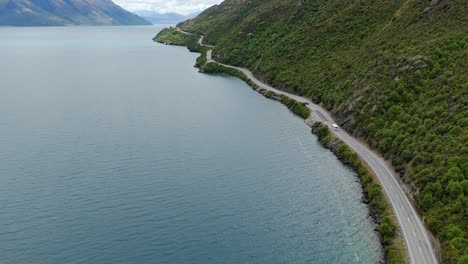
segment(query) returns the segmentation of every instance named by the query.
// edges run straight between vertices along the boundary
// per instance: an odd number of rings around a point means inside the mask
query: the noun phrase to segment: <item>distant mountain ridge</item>
[[[142,18],[120,7],[110,0],[0,0],[0,25],[15,26],[60,26],[83,25],[148,25],[150,23]]]
[[[176,13],[162,13],[154,11],[142,10],[141,10],[133,12],[137,15],[154,24],[175,24],[179,23],[188,19],[191,19],[197,16],[201,12],[192,13],[194,14],[184,15]]]

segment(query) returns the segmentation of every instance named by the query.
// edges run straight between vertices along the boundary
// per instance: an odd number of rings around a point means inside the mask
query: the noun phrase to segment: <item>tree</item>
[[[415,156],[414,157],[411,162],[412,162],[413,165],[416,166],[423,163],[424,161],[423,155],[422,157],[420,154],[418,154]]]
[[[463,180],[463,174],[459,167],[455,166],[453,167],[451,167],[444,175],[445,180],[448,181],[453,180],[458,181]]]
[[[440,200],[442,196],[442,192],[443,192],[442,186],[440,182],[437,182],[433,184],[433,189],[432,193],[433,193],[435,198],[438,200]]]
[[[443,231],[443,235],[446,240],[451,240],[454,238],[459,237],[463,237],[464,233],[457,225],[453,224],[449,224]]]
[[[468,195],[468,180],[463,180],[461,183],[461,185],[463,189],[464,194],[467,195]]]
[[[463,256],[459,259],[458,264],[468,264],[468,254],[467,254]]]
[[[452,136],[458,136],[462,131],[462,130],[459,126],[455,126],[451,131],[450,129],[449,135]]]
[[[463,207],[461,200],[457,200],[452,208],[452,213],[456,214],[460,212]]]
[[[453,238],[450,242],[450,245],[454,248],[458,250],[463,250],[464,246],[465,246],[464,239],[461,237],[457,237]]]
[[[452,181],[448,184],[447,189],[450,195],[453,199],[457,199],[462,193],[463,195],[463,189],[461,185],[458,181]]]
[[[421,205],[424,211],[426,211],[432,208],[433,204],[433,200],[432,193],[428,193],[424,195],[424,197],[421,202]]]
[[[416,176],[419,183],[426,183],[429,179],[431,175],[431,170],[430,170],[426,168],[419,172]]]
[[[381,224],[379,225],[378,229],[384,241],[384,242],[388,244],[393,238],[395,234],[396,230],[396,228],[391,221],[389,217],[384,217],[382,220]]]
[[[377,198],[381,199],[380,198],[382,194],[380,186],[377,184],[372,184],[370,189],[368,193],[369,198],[372,200],[376,199]]]

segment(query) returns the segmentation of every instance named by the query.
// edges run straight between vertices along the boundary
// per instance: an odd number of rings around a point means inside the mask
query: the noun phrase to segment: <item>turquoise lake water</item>
[[[307,126],[280,104],[264,98],[236,78],[201,74],[193,67],[197,54],[188,52],[186,48],[159,45],[150,40],[162,27],[137,27],[0,28],[0,263],[193,263],[314,263],[321,264],[378,263],[383,256],[367,206],[361,203],[361,190],[354,173],[339,162],[330,152],[319,145]]]

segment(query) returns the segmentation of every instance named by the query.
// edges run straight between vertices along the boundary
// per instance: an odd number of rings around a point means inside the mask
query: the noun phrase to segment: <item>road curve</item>
[[[245,74],[251,81],[261,88],[275,92],[289,97],[299,102],[308,103],[307,106],[311,111],[315,112],[322,122],[328,126],[333,133],[355,151],[369,166],[377,176],[392,206],[400,226],[400,229],[404,238],[408,257],[411,264],[438,264],[438,260],[428,232],[417,212],[401,187],[396,174],[392,168],[377,154],[364,145],[345,131],[340,129],[333,131],[332,126],[335,122],[331,116],[326,110],[307,99],[299,96],[276,89],[260,81],[247,69],[219,63],[212,59],[212,50],[207,50],[207,63],[214,62],[224,66],[238,70]],[[200,45],[211,48],[214,46],[203,45],[203,35],[199,40]]]

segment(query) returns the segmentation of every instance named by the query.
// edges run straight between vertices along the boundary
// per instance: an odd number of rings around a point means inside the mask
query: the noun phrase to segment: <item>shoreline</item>
[[[206,69],[201,69],[200,72],[210,74],[224,74],[239,78],[252,88],[251,89],[268,99],[276,101],[286,106],[294,114],[303,120],[306,125],[311,129],[311,133],[315,135],[321,146],[330,151],[338,158],[343,165],[348,167],[356,173],[356,177],[361,187],[361,202],[367,205],[372,222],[377,226],[374,230],[378,235],[380,244],[384,254],[383,263],[398,263],[405,264],[410,263],[407,258],[405,244],[404,244],[399,225],[395,225],[396,221],[394,213],[390,205],[387,197],[382,196],[381,191],[380,184],[377,177],[362,159],[356,158],[350,159],[340,154],[339,146],[348,146],[337,137],[332,136],[330,141],[330,129],[326,126],[315,112],[310,112],[309,117],[304,117],[296,113],[283,102],[282,97],[288,97],[285,95],[275,93],[259,87],[241,72],[232,72],[233,68],[228,67],[225,71],[214,70],[210,68]],[[378,228],[381,225],[384,218],[389,218],[383,223],[395,231],[390,240],[386,242]],[[369,197],[371,186],[368,190],[367,185],[379,185],[379,193],[375,196],[379,199],[374,201]],[[326,129],[327,136],[321,136],[319,132],[319,128]],[[350,151],[352,156],[358,156],[355,152],[348,148],[345,151]],[[217,63],[212,60],[206,63]],[[397,227],[399,232],[396,232]],[[374,193],[376,191],[374,186]]]
[[[374,175],[373,180],[380,185],[385,192],[381,198],[391,210],[389,215],[393,215],[394,222],[398,222],[398,229],[400,232],[395,233],[400,240],[404,239],[404,245],[399,250],[399,254],[401,258],[397,261],[396,259],[390,260],[386,255],[388,263],[438,263],[438,259],[435,254],[436,249],[432,246],[437,244],[423,223],[418,212],[404,190],[392,167],[382,158],[357,139],[355,139],[341,129],[334,131],[330,129],[334,121],[329,112],[305,98],[276,89],[258,80],[249,70],[239,67],[224,64],[217,62],[212,59],[212,46],[209,48],[203,44],[203,36],[201,36],[197,42],[201,50],[202,54],[197,60],[197,66],[201,72],[210,73],[223,73],[238,77],[243,80],[255,90],[268,98],[279,101],[278,98],[282,96],[288,97],[305,106],[310,110],[310,117],[306,118],[302,116],[305,120],[306,124],[313,127],[317,121],[321,123],[326,127],[333,137],[335,141],[339,140],[341,145],[345,145],[351,152],[352,156],[356,156],[367,171]],[[354,168],[360,173],[356,163],[344,161],[345,165],[354,165]],[[193,37],[194,34],[185,32],[177,28],[176,31],[182,34],[188,34]],[[386,249],[389,243],[382,239],[382,244]],[[274,93],[268,96],[263,90]],[[402,244],[392,242],[391,245]],[[363,186],[363,192],[365,192],[365,186]]]

